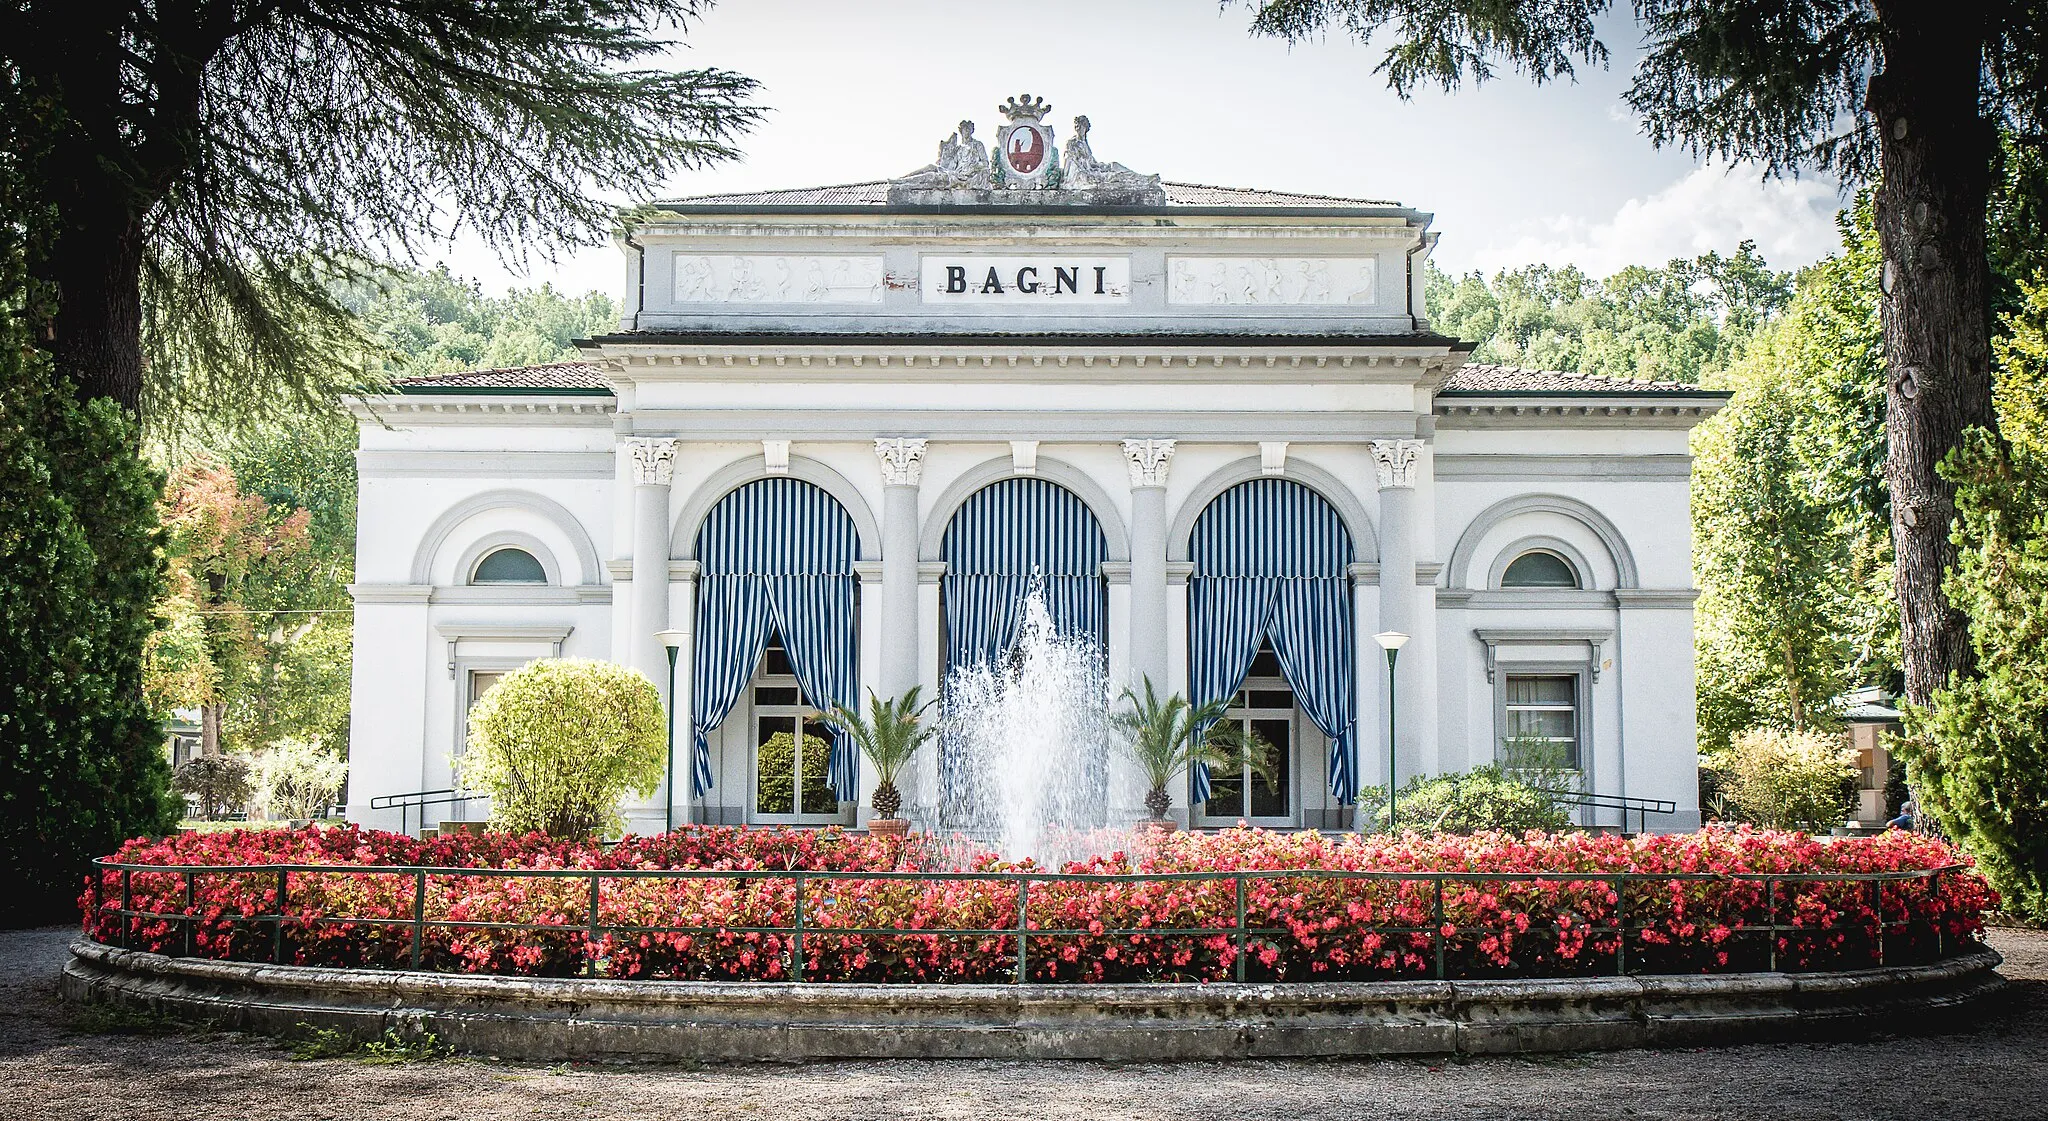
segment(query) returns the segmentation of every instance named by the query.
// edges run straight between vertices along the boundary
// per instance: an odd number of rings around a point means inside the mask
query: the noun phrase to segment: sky
[[[760,82],[765,121],[740,141],[744,160],[678,176],[652,192],[658,198],[892,178],[927,163],[958,120],[971,117],[985,138],[1003,121],[996,108],[1008,96],[1031,93],[1050,101],[1057,142],[1064,143],[1074,114],[1088,115],[1096,156],[1177,181],[1384,199],[1432,212],[1442,239],[1434,260],[1453,273],[1541,263],[1576,265],[1597,276],[1712,250],[1727,254],[1746,236],[1776,268],[1807,265],[1837,247],[1834,214],[1844,203],[1833,180],[1817,177],[1765,182],[1752,167],[1708,166],[1681,150],[1654,150],[1622,99],[1639,51],[1632,23],[1614,19],[1601,29],[1614,58],[1608,68],[1582,67],[1576,81],[1537,85],[1505,69],[1490,83],[1399,99],[1374,72],[1382,51],[1340,35],[1297,46],[1250,36],[1248,7],[1218,8],[1214,0],[1037,0],[1027,5],[951,0],[725,0],[687,33],[669,64],[733,69]],[[509,269],[479,243],[460,238],[440,257],[493,292],[547,281],[562,289],[616,291],[624,274],[609,244]]]

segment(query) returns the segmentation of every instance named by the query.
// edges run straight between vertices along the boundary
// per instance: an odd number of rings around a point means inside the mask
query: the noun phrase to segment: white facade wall
[[[1362,783],[1385,781],[1386,663],[1372,639],[1388,602],[1403,607],[1415,634],[1402,656],[1399,775],[1462,769],[1497,756],[1504,666],[1583,674],[1583,766],[1596,793],[1675,801],[1681,812],[1651,827],[1696,825],[1687,432],[1719,398],[1591,381],[1575,393],[1438,393],[1465,353],[1408,315],[1407,255],[1431,243],[1426,214],[1369,207],[1350,217],[1206,216],[1179,224],[1081,214],[1024,221],[1009,215],[804,216],[683,214],[639,232],[647,295],[628,315],[638,329],[587,344],[615,395],[525,389],[399,392],[363,406],[351,818],[396,828],[399,814],[371,810],[372,797],[455,785],[449,765],[462,731],[464,672],[554,655],[644,660],[653,630],[692,626],[695,530],[719,497],[770,472],[786,441],[787,471],[837,495],[860,529],[862,695],[899,656],[930,695],[940,687],[938,544],[950,515],[975,489],[1025,470],[1068,487],[1092,507],[1110,540],[1108,666],[1121,683],[1131,667],[1133,477],[1123,440],[1174,440],[1165,486],[1167,590],[1164,620],[1168,685],[1187,689],[1186,535],[1205,504],[1233,484],[1275,473],[1320,491],[1352,526]],[[1380,283],[1364,307],[1195,307],[1173,300],[1171,259],[1370,257]],[[1029,253],[1129,260],[1129,301],[1109,306],[931,301],[915,281],[936,254],[974,261]],[[743,253],[760,261],[879,257],[884,284],[869,304],[691,304],[677,262]],[[877,439],[926,440],[917,489],[915,650],[885,649],[882,594],[887,504]],[[677,724],[679,819],[744,821],[751,724],[745,702],[712,737],[717,784],[706,799],[688,797],[688,719]],[[1408,526],[1386,526],[1374,444],[1417,443]],[[1527,547],[1558,552],[1581,572],[1578,589],[1501,589],[1500,569]],[[500,544],[530,550],[549,573],[546,586],[473,587],[469,568]],[[1321,753],[1304,749],[1297,782],[1304,824],[1335,821]],[[1378,560],[1390,530],[1411,541],[1417,581],[1404,591],[1381,587]],[[659,535],[636,522],[636,488],[667,487]],[[635,829],[660,828],[659,802],[629,808]],[[657,474],[631,440],[659,440],[666,456]],[[662,580],[647,619],[631,585]],[[687,709],[687,648],[676,703]],[[432,807],[427,821],[476,811]],[[640,279],[629,255],[629,306]]]

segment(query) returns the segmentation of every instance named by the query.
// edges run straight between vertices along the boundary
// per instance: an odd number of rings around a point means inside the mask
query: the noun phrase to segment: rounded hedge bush
[[[622,828],[617,806],[627,791],[651,797],[662,783],[666,745],[663,708],[654,685],[641,673],[609,662],[580,659],[537,660],[505,676],[470,709],[468,751],[457,760],[462,783],[492,796],[492,823],[511,832],[538,832],[557,837],[585,837]]]

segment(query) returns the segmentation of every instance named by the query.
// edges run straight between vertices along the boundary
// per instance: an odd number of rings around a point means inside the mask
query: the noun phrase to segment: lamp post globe
[[[662,786],[664,803],[664,832],[672,832],[674,824],[674,806],[673,785],[674,773],[675,673],[679,648],[689,637],[688,632],[670,629],[657,632],[655,637],[662,643],[667,653],[668,676],[666,698],[666,762]]]
[[[1386,652],[1388,669],[1388,683],[1387,792],[1388,826],[1387,830],[1390,835],[1396,832],[1396,678],[1395,669],[1399,650],[1411,639],[1408,634],[1390,630],[1373,635],[1375,642]]]

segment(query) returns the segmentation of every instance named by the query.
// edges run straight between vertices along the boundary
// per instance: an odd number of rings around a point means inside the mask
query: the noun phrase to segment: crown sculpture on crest
[[[1056,147],[1053,127],[1045,122],[1052,105],[1035,95],[1020,94],[997,107],[1008,122],[997,130],[992,152],[976,138],[974,121],[964,120],[941,142],[937,160],[892,182],[889,197],[892,203],[999,201],[1009,195],[1030,192],[1032,202],[1084,205],[1157,205],[1166,202],[1159,176],[1138,173],[1118,163],[1095,159],[1089,140],[1090,121],[1085,115],[1074,118],[1074,133],[1063,150]],[[974,199],[960,199],[961,193],[973,193]]]

